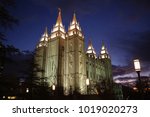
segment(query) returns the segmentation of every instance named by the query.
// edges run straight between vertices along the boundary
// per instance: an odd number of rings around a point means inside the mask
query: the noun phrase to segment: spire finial
[[[104,45],[104,40],[102,40],[102,45]]]
[[[45,32],[47,35],[48,32],[47,25],[45,28]]]
[[[61,8],[58,8],[59,13],[61,13]]]
[[[48,36],[48,30],[46,25],[44,35],[43,36],[47,38]]]
[[[73,17],[73,22],[77,22],[76,17],[75,11],[74,10]]]
[[[105,49],[104,39],[103,41],[102,39],[102,49]]]
[[[93,45],[92,44],[92,42],[90,38],[89,40],[89,46]]]
[[[57,19],[56,24],[62,24],[61,11],[60,7],[59,9],[58,7],[58,15]]]

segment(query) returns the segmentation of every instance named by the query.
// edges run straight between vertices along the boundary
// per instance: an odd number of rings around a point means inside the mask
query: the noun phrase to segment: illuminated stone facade
[[[55,85],[57,90],[57,88],[62,88],[63,94],[66,95],[72,94],[76,92],[76,93],[83,94],[87,94],[87,92],[91,94],[98,94],[97,84],[98,85],[100,85],[105,82],[106,89],[112,82],[112,80],[111,61],[106,48],[103,43],[102,46],[101,51],[98,57],[97,58],[96,53],[90,41],[87,51],[85,51],[85,45],[84,47],[85,42],[83,33],[79,24],[77,21],[75,13],[74,15],[67,32],[66,32],[64,27],[62,23],[61,13],[60,9],[59,11],[56,23],[53,27],[51,34],[48,34],[47,28],[42,36],[40,41],[37,45],[36,50],[35,60],[38,65],[39,68],[43,70],[43,72],[38,72],[37,75],[40,79],[40,83],[46,82],[51,89]],[[87,86],[86,82],[88,78],[89,83]]]

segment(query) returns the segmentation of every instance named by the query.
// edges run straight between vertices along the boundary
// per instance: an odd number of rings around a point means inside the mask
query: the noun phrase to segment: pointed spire
[[[92,43],[90,39],[89,42],[89,46],[92,46]]]
[[[48,30],[46,25],[44,35],[42,36],[48,37]]]
[[[44,41],[48,41],[48,34],[47,27],[45,27],[45,29],[44,33],[41,38],[40,41],[40,42]]]
[[[65,35],[66,33],[62,23],[61,10],[62,9],[58,8],[58,12],[59,10],[58,15],[56,22],[56,23],[53,27],[52,31],[51,32],[51,37],[50,35],[51,39],[58,37],[57,36],[63,37],[61,38],[65,39]]]
[[[76,15],[74,11],[72,22],[71,21],[70,25],[68,29],[68,33],[70,37],[71,36],[75,34],[77,34],[81,37],[83,37],[83,34],[82,34],[80,26],[78,22],[77,21]]]
[[[56,25],[62,25],[62,19],[61,14],[61,10],[62,9],[58,8],[58,15],[56,23]]]
[[[94,57],[95,59],[96,57],[96,53],[93,47],[91,40],[89,40],[89,43],[88,48],[86,53],[90,56]]]
[[[105,49],[105,45],[103,39],[102,42],[102,50]]]
[[[47,28],[46,26],[44,33],[41,37],[40,41],[37,46],[37,48],[44,46],[47,46],[48,37],[48,33]]]
[[[102,41],[102,46],[100,54],[100,58],[102,59],[106,58],[110,58],[106,47],[105,46],[104,41]]]
[[[76,15],[74,11],[72,23],[75,24],[73,23],[77,23]]]

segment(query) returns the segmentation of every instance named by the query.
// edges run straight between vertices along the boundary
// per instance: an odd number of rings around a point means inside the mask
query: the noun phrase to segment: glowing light
[[[72,24],[75,24],[75,21],[73,20]]]
[[[80,30],[79,25],[76,26],[78,30]]]
[[[61,30],[64,34],[65,32],[64,28],[60,27],[60,32]]]
[[[51,38],[55,38],[56,36],[56,34],[52,34],[51,37]]]
[[[53,83],[52,87],[53,92],[56,88],[54,84]]]
[[[54,32],[58,31],[58,27],[54,27],[52,31],[53,32]]]
[[[89,83],[89,79],[86,79],[86,85],[88,86],[90,82]]]
[[[26,88],[26,93],[29,93],[29,88]]]
[[[62,23],[60,23],[60,26],[63,27]]]
[[[92,50],[88,50],[87,53],[92,53]]]
[[[41,38],[41,41],[44,41],[44,38]]]
[[[133,90],[137,90],[137,87],[133,87]]]
[[[105,58],[104,54],[103,56],[102,54],[102,58]]]
[[[102,46],[102,50],[106,49],[104,48],[106,47]]]
[[[89,49],[93,49],[90,45],[88,48],[89,51]]]
[[[82,37],[82,35],[79,31],[79,36]]]
[[[12,99],[12,100],[17,98],[15,97],[17,96],[8,96],[8,99]]]
[[[69,29],[71,30],[75,28],[75,25],[71,25]]]
[[[7,97],[3,96],[3,100],[4,99]]]
[[[73,34],[72,30],[70,33],[69,31],[69,36],[73,35]]]
[[[43,45],[40,43],[39,46],[40,47]]]
[[[134,61],[134,65],[135,71],[141,71],[141,68],[139,59],[135,59]]]
[[[44,32],[43,37],[48,37],[48,35],[49,34],[45,33]]]
[[[105,54],[106,52],[107,51],[103,50],[102,49],[101,54]]]

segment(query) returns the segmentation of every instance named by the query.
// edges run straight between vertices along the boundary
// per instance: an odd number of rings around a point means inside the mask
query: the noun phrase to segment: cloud
[[[140,59],[142,71],[140,72],[143,72],[143,76],[145,74],[150,74],[150,43],[150,31],[146,31],[144,32],[131,32],[120,34],[120,36],[117,40],[119,41],[115,43],[118,49],[119,48],[124,51],[128,53],[128,55],[123,58],[127,61],[126,62],[127,66],[113,66],[113,74],[114,76],[121,75],[129,74],[135,71],[134,70],[133,60],[137,58]]]
[[[128,66],[122,66],[112,65],[113,72],[113,76],[123,75],[126,74],[132,73],[134,70],[132,65]]]
[[[125,35],[122,35],[122,37],[120,37],[121,39],[120,38],[117,44],[119,45],[119,46],[130,54],[130,59],[138,58],[142,60],[142,61],[149,62],[150,62],[150,56],[149,52],[150,48],[150,31],[147,31],[143,32],[129,33]]]
[[[127,66],[122,66],[112,65],[113,75],[113,77],[114,79],[119,78],[133,77],[137,77],[137,73],[135,72],[133,64],[131,64]],[[150,76],[150,66],[149,65],[145,65],[141,67],[141,76]]]

